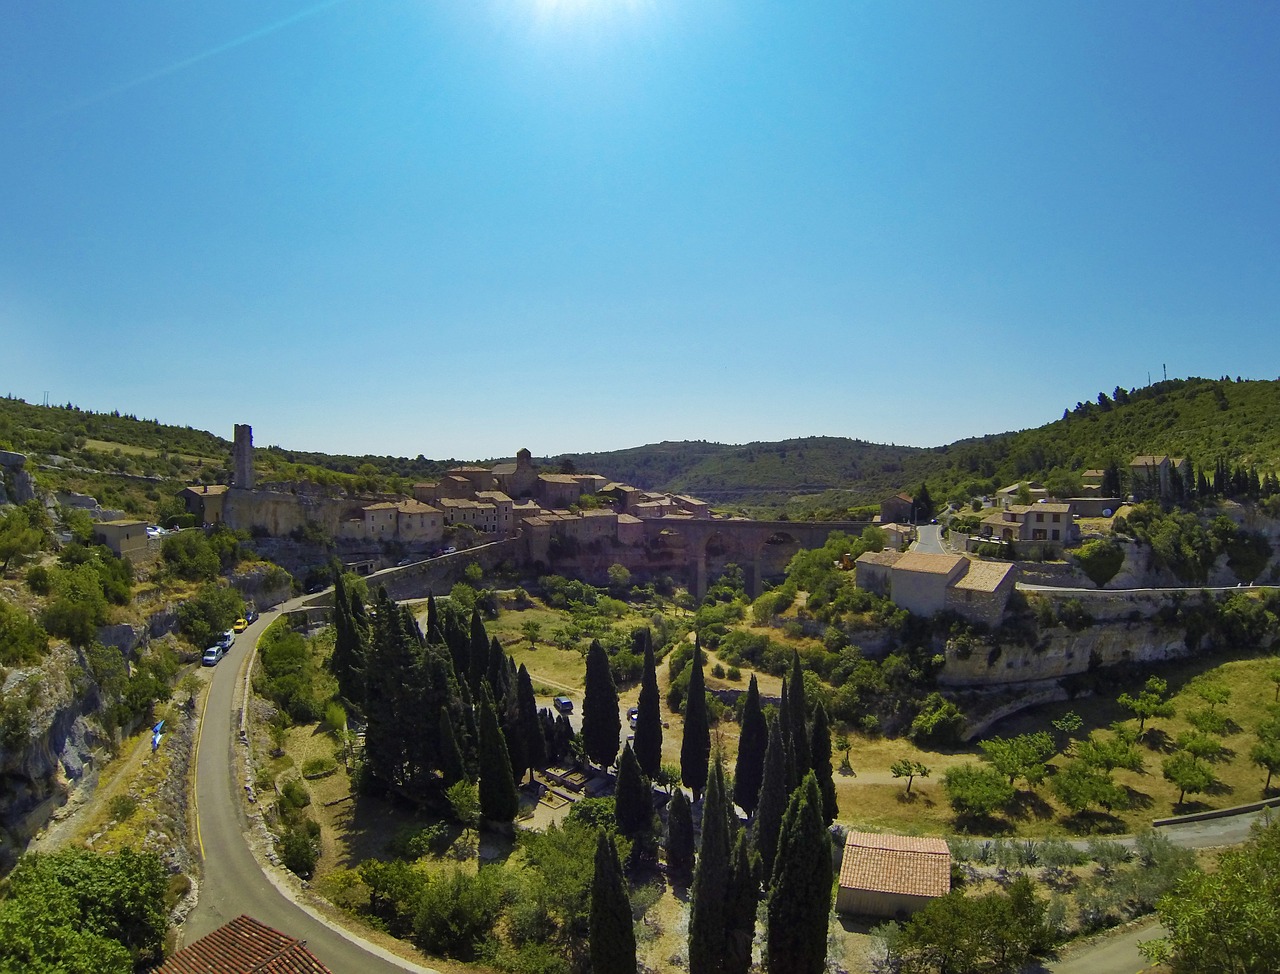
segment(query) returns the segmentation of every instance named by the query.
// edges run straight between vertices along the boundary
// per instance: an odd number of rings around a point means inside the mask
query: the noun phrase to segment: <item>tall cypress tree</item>
[[[630,745],[626,745],[619,760],[615,791],[615,818],[619,831],[625,836],[633,836],[647,827],[653,817],[652,788],[649,782],[643,775]]]
[[[405,722],[412,704],[405,677],[417,661],[417,648],[405,635],[397,606],[380,586],[376,598],[368,661],[368,675],[365,681],[365,711],[366,717],[365,760],[370,774],[385,785],[400,787],[406,782],[409,765]]]
[[[506,744],[496,716],[493,700],[487,686],[483,686],[480,695],[480,730],[481,746],[479,794],[482,815],[485,819],[499,823],[508,823],[514,820],[519,809],[519,803]]]
[[[511,686],[511,673],[508,667],[509,660],[496,636],[490,639],[486,677],[490,684],[496,701],[500,701],[507,697]]]
[[[786,780],[786,758],[779,720],[775,719],[769,723],[769,732],[761,787],[755,816],[752,827],[754,849],[760,857],[765,879],[771,877],[777,848],[781,821],[787,805],[788,795]]]
[[[731,843],[727,796],[722,765],[718,756],[709,778],[701,825],[701,840],[691,894],[688,957],[690,974],[719,974],[723,971],[726,949],[728,906],[726,896],[731,876]]]
[[[687,878],[693,865],[695,840],[691,806],[683,790],[676,788],[668,808],[668,833],[666,845],[667,866],[678,876]]]
[[[807,704],[802,670],[798,651],[794,650],[790,679],[788,685],[790,700],[790,741],[794,752],[797,782],[812,768],[807,725]]]
[[[751,965],[757,907],[759,895],[758,861],[752,856],[746,831],[738,831],[733,853],[730,883],[726,896],[727,903],[726,920],[726,949],[723,974],[748,974]]]
[[[441,744],[440,766],[443,782],[446,788],[466,778],[465,762],[453,728],[453,722],[448,710],[441,709],[439,716],[440,727],[439,732]]]
[[[799,781],[794,761],[794,752],[791,746],[791,737],[792,727],[789,683],[788,678],[784,675],[781,686],[781,698],[777,716],[777,720],[782,743],[782,753],[784,757],[785,779],[785,786],[788,794],[795,788]]]
[[[330,667],[338,683],[340,693],[344,699],[358,707],[363,705],[365,693],[363,681],[369,638],[367,620],[363,612],[355,613],[354,604],[360,601],[356,594],[348,592],[340,572],[335,582],[335,610],[334,614],[335,642]]]
[[[764,759],[768,741],[768,730],[761,707],[757,679],[754,673],[750,681],[744,706],[734,778],[734,801],[750,816],[754,814],[763,777]]]
[[[636,948],[631,909],[615,845],[603,829],[597,833],[594,875],[591,887],[589,926],[589,955],[593,974],[635,974],[637,969]]]
[[[445,644],[445,638],[440,622],[438,610],[433,593],[429,593],[427,607],[427,613],[426,638],[429,643],[436,644]]]
[[[517,678],[517,727],[522,739],[522,752],[525,764],[519,771],[522,779],[526,770],[530,773],[547,764],[547,745],[542,722],[539,715],[530,675],[525,665],[521,663]]]
[[[832,744],[825,708],[820,701],[816,706],[811,745],[813,772],[817,781],[822,801],[823,818],[825,825],[830,826],[838,814],[838,803],[833,779],[832,758]]]
[[[657,777],[661,767],[662,731],[659,690],[656,675],[656,666],[651,639],[645,639],[643,672],[638,702],[634,746],[636,758],[642,771],[652,779]]]
[[[680,761],[682,783],[693,791],[696,802],[707,784],[710,754],[710,740],[709,723],[706,705],[702,654],[696,636],[694,654],[690,664],[691,672],[685,706],[684,725]]]
[[[825,966],[828,923],[831,907],[833,873],[830,837],[822,821],[822,801],[815,775],[809,773],[793,795],[784,816],[768,904],[767,927],[767,970],[772,974],[822,974]]]
[[[608,657],[599,640],[592,640],[586,658],[586,665],[582,723],[582,739],[587,758],[604,768],[612,765],[617,757],[621,740],[621,725],[617,690],[610,671]]]
[[[468,678],[473,694],[478,697],[481,680],[486,676],[488,669],[489,639],[478,609],[473,609],[470,624],[468,663]]]

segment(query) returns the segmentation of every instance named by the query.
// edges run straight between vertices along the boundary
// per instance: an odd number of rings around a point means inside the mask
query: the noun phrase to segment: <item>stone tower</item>
[[[252,489],[254,482],[252,447],[252,429],[250,425],[244,424],[236,424],[234,428],[234,437],[233,456],[234,468],[233,487],[245,489]]]

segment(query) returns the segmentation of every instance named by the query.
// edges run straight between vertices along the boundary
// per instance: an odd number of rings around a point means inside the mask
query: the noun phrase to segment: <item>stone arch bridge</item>
[[[742,567],[748,593],[755,597],[761,593],[763,580],[781,575],[791,557],[801,549],[821,547],[835,531],[858,537],[872,521],[761,521],[741,519],[704,519],[658,518],[645,521],[646,543],[652,554],[660,558],[665,551],[674,567],[679,566],[687,570],[689,587],[699,600],[706,592],[710,573],[720,571],[730,562]]]

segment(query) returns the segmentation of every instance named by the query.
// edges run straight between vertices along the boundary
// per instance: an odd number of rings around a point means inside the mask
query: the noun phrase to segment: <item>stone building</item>
[[[950,892],[950,850],[942,838],[901,836],[850,831],[847,835],[840,871],[835,910],[841,913],[892,918],[912,913],[926,905],[929,901]]]
[[[956,555],[915,552],[900,553],[886,549],[880,552],[866,552],[855,561],[855,586],[891,599],[894,603],[916,615],[928,617],[945,610],[952,610],[967,618],[994,626],[999,624],[1016,581],[1016,569],[1009,563],[977,561]]]
[[[136,562],[147,554],[148,548],[147,523],[142,521],[121,519],[94,523],[93,531],[94,540],[107,547],[118,556]]]
[[[187,511],[195,517],[198,525],[209,526],[220,523],[224,520],[224,506],[226,495],[229,489],[228,485],[196,485],[184,489],[181,494]]]

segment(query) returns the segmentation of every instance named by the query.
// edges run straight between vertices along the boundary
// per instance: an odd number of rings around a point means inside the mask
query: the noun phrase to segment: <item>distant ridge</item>
[[[1170,379],[1137,390],[1114,389],[1065,409],[1062,419],[1037,428],[976,437],[933,448],[885,445],[852,438],[820,436],[733,445],[701,441],[662,442],[615,451],[564,455],[537,460],[544,469],[555,470],[567,465],[652,490],[694,494],[717,504],[753,510],[785,511],[792,516],[840,515],[852,506],[878,503],[885,495],[927,483],[934,498],[980,494],[1019,480],[1042,479],[1056,470],[1076,471],[1129,461],[1136,454],[1165,454],[1189,457],[1200,467],[1222,459],[1267,471],[1280,468],[1280,381],[1222,379]],[[69,456],[86,439],[96,443],[208,458],[206,468],[214,475],[230,460],[230,441],[214,434],[116,413],[95,413],[68,406],[35,406],[13,397],[0,399],[0,449]],[[326,470],[347,478],[377,476],[392,488],[431,478],[460,461],[378,456],[345,456],[270,447],[258,451],[264,468],[281,477],[327,477]]]

